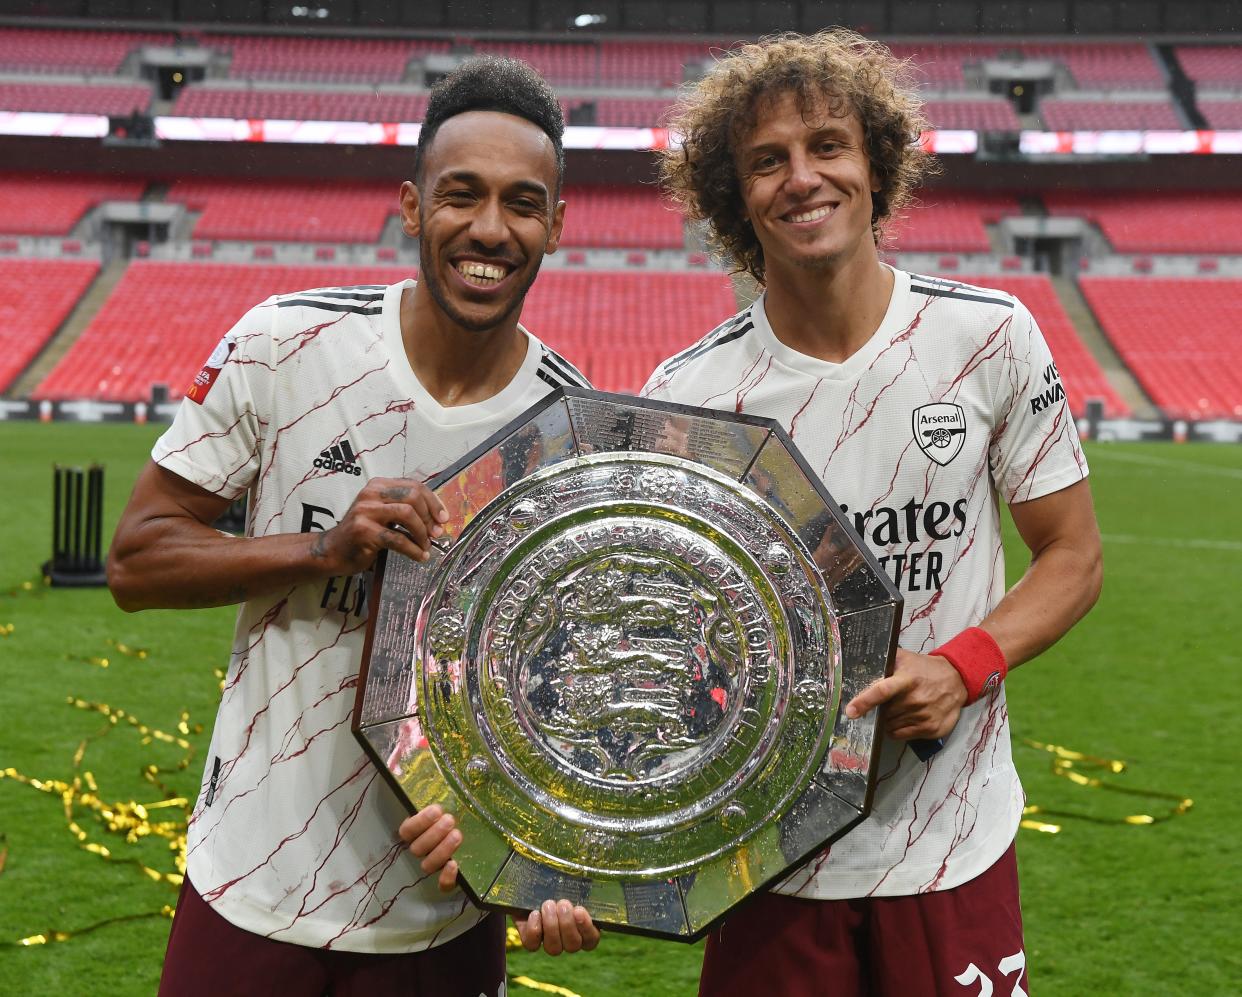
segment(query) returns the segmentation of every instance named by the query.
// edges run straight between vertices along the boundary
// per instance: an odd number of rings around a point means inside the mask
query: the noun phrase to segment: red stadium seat
[[[989,195],[937,190],[929,193],[905,214],[889,223],[886,242],[896,250],[908,252],[967,252],[986,253],[991,251],[991,243],[985,225],[1006,216],[1020,214],[1021,210],[1016,197],[1006,194]]]
[[[167,45],[172,43],[173,35],[151,33],[10,28],[0,28],[0,69],[20,71],[24,73],[112,73],[118,70],[128,54],[143,45]]]
[[[68,316],[99,271],[101,265],[95,260],[9,259],[0,268],[0,391],[7,390],[15,379],[31,362]]]
[[[1186,127],[1169,99],[1146,101],[1098,100],[1075,100],[1047,98],[1039,103],[1039,112],[1047,128],[1054,131],[1139,130],[1181,130]]]
[[[737,310],[730,279],[718,272],[697,273],[589,271],[545,271],[531,289],[522,318],[524,325],[595,380],[598,387],[614,390],[637,391],[658,362],[695,341]],[[639,358],[628,362],[618,358],[628,354]]]
[[[1214,192],[1208,191],[1118,191],[1066,192],[1054,190],[1045,193],[1042,198],[1051,214],[1083,217],[1099,226],[1115,250],[1121,253],[1242,253],[1242,193],[1231,191]]]
[[[67,235],[87,211],[106,200],[139,200],[146,185],[145,181],[130,179],[103,179],[91,177],[44,177],[10,174],[0,176],[0,232],[8,234]]]
[[[132,263],[111,295],[72,347],[35,391],[33,397],[59,399],[141,400],[149,397],[152,383],[168,384],[179,398],[219,339],[247,309],[273,294],[338,284],[391,283],[413,275],[408,267],[295,266],[177,262],[145,260]]]
[[[7,81],[0,83],[0,110],[121,116],[148,109],[152,98],[152,88],[146,84],[50,84]]]
[[[186,117],[386,122],[422,122],[429,98],[426,94],[400,93],[371,91],[360,93],[356,91],[338,92],[315,90],[288,91],[260,89],[238,90],[197,86],[184,89],[174,105],[173,114]]]
[[[682,215],[676,208],[662,199],[657,191],[647,187],[568,187],[562,195],[567,204],[565,224],[562,245],[578,247],[613,247],[646,249],[683,248],[685,240]]]
[[[1218,278],[1096,277],[1082,277],[1079,282],[1087,301],[1115,348],[1153,401],[1171,418],[1242,418],[1242,340],[1236,335],[1242,313],[1242,280]]]
[[[264,240],[369,243],[378,242],[388,217],[397,211],[397,185],[393,183],[356,183],[325,181],[256,182],[182,179],[173,184],[166,199],[185,204],[189,210],[203,212],[193,229],[195,238],[221,240]]]

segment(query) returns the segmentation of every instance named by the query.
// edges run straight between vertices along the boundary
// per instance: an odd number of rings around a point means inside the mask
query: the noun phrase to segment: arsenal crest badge
[[[964,412],[961,406],[954,403],[939,402],[927,404],[915,409],[912,416],[914,439],[919,448],[932,460],[943,467],[951,462],[962,449],[966,432]]]

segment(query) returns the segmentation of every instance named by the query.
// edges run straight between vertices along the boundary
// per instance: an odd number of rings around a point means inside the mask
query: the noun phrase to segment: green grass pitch
[[[1105,593],[1092,615],[1059,645],[1008,680],[1014,735],[1128,762],[1125,774],[1103,776],[1110,784],[1194,798],[1190,813],[1150,825],[1123,823],[1127,815],[1168,813],[1171,800],[1083,788],[1053,774],[1048,755],[1019,744],[1014,749],[1031,804],[1085,816],[1041,818],[1062,827],[1056,835],[1023,829],[1019,841],[1031,987],[1038,995],[1238,993],[1242,978],[1237,897],[1242,871],[1237,843],[1242,817],[1237,769],[1242,683],[1237,620],[1242,565],[1242,449],[1234,446],[1096,445],[1087,451],[1106,552]],[[193,798],[197,789],[234,610],[122,614],[103,590],[23,589],[50,553],[51,462],[107,464],[106,535],[156,434],[156,427],[0,424],[0,634],[0,767],[42,780],[66,780],[90,772],[104,801],[155,801],[162,792],[142,778],[142,767],[155,764],[168,788]],[[61,799],[5,777],[0,783],[0,994],[141,995],[154,993],[169,921],[151,914],[175,899],[174,888],[146,877],[136,863],[106,860],[82,848],[69,830]],[[511,955],[511,972],[592,997],[692,994],[700,948],[609,934],[594,954],[554,960],[522,953]],[[197,752],[184,770],[175,767],[186,751],[67,702],[71,696],[121,709],[151,727],[173,733],[183,709],[204,729],[189,736]],[[105,843],[117,858],[171,870],[168,842],[152,836],[130,845],[103,833],[80,806],[75,816],[90,841]],[[65,941],[21,948],[13,941],[54,930],[71,934]],[[110,641],[150,651],[145,660],[119,652]],[[1011,577],[1024,562],[1011,544]],[[511,994],[537,993],[513,981]]]

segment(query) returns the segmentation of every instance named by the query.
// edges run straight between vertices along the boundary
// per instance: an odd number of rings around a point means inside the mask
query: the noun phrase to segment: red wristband
[[[974,703],[985,694],[999,687],[1006,675],[1008,668],[1003,652],[990,634],[979,627],[970,627],[928,654],[946,658],[960,674],[967,691],[967,705]]]

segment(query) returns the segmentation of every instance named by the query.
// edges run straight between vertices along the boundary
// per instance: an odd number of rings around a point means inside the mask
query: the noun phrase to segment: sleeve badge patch
[[[186,397],[200,405],[202,405],[219,375],[222,368],[236,347],[236,343],[231,336],[226,335],[215,348],[204,364],[186,393]]]

